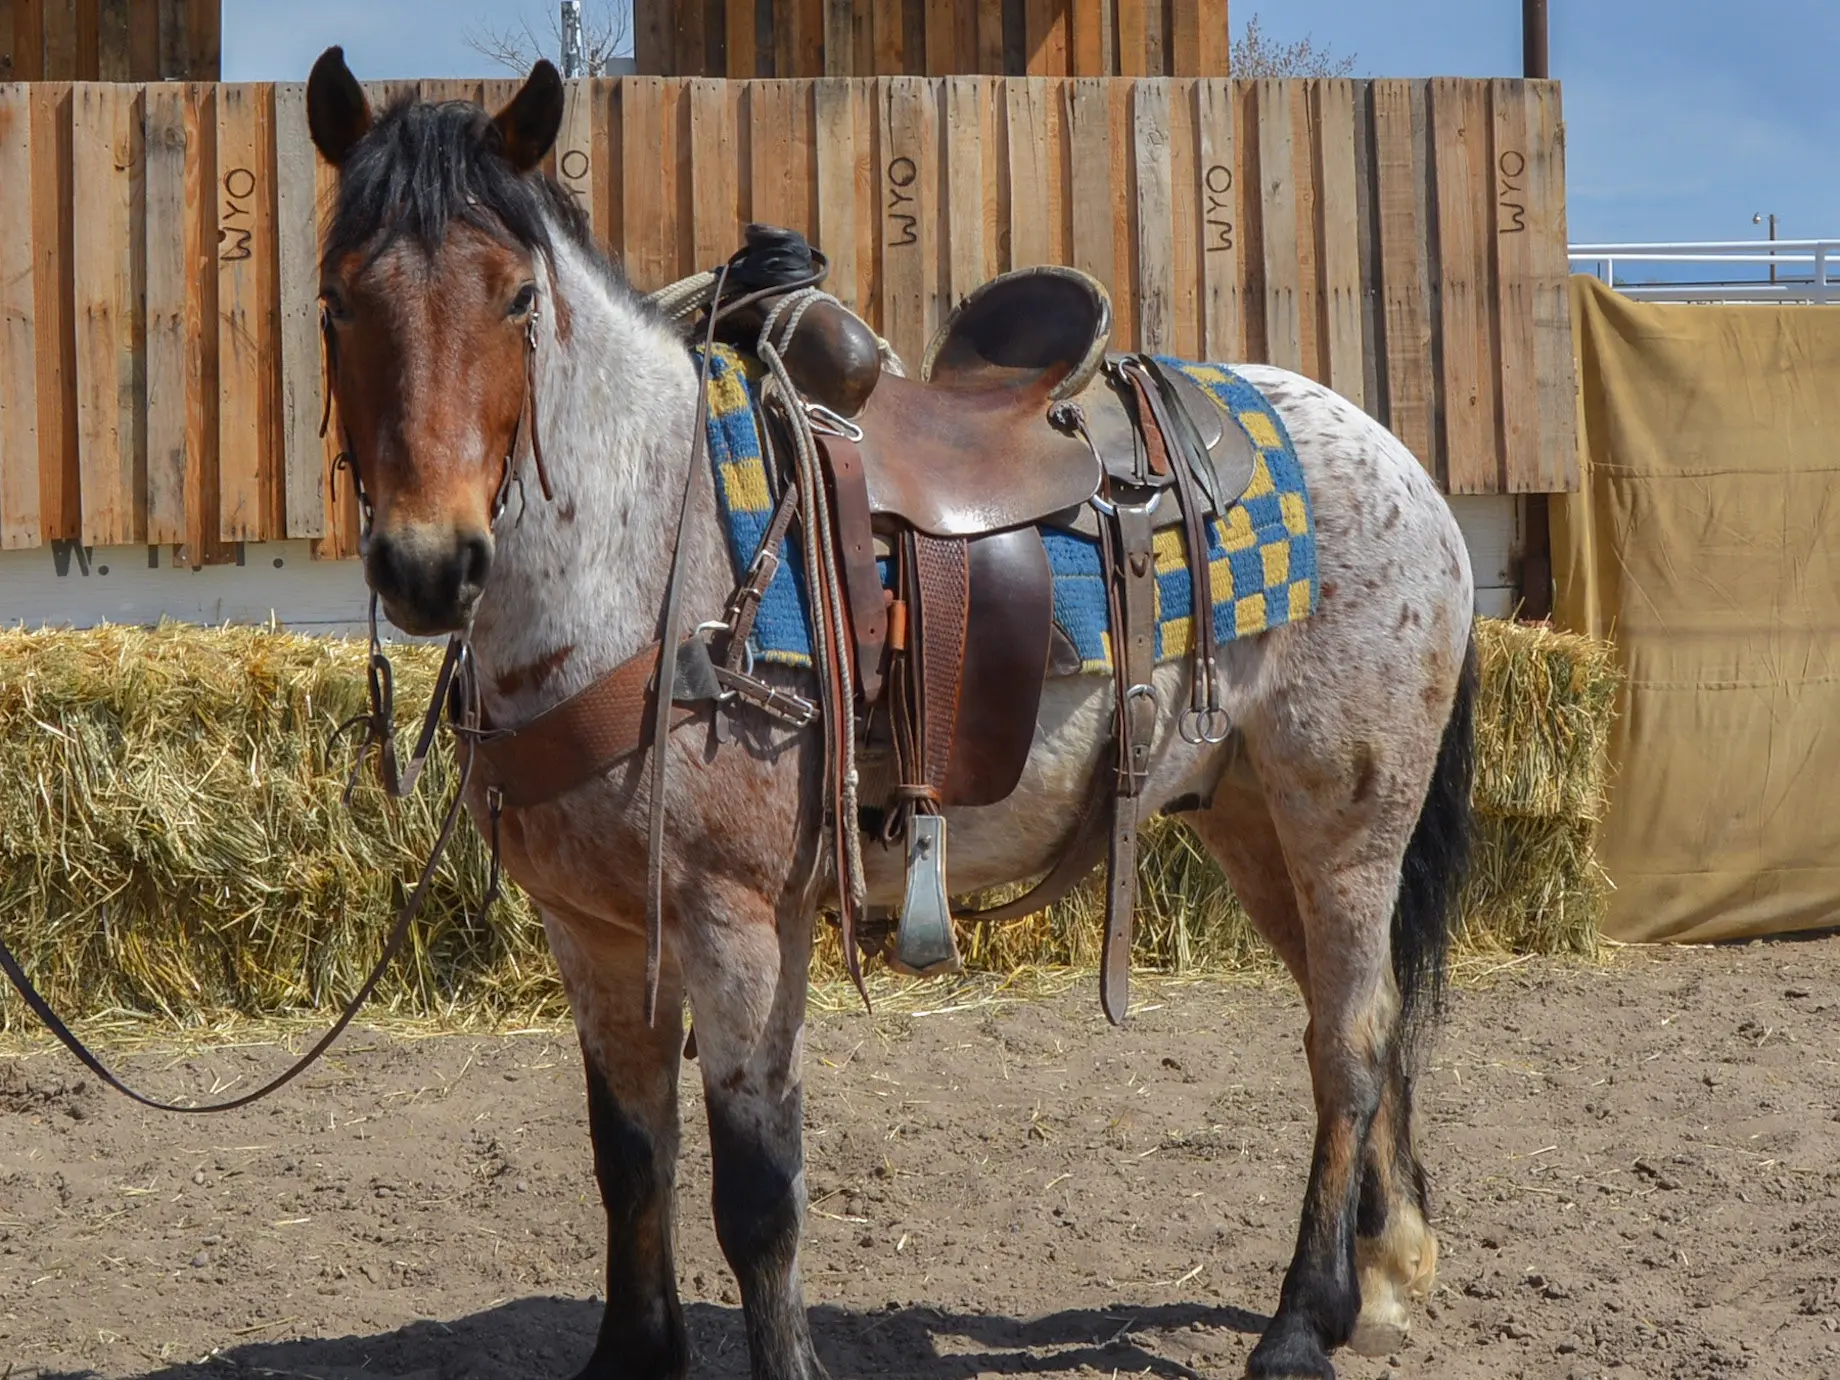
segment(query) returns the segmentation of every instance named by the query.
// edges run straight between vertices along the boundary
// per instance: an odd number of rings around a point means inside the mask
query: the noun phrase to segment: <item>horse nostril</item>
[[[460,544],[460,559],[461,587],[479,590],[483,588],[490,570],[493,556],[493,545],[489,535],[482,533],[463,538]]]
[[[403,589],[402,573],[396,545],[386,534],[374,531],[370,534],[365,555],[367,571],[372,587],[386,599],[400,595]]]

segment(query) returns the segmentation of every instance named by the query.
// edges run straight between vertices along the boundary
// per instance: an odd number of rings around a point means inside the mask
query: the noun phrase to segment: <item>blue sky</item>
[[[1752,213],[1777,213],[1783,238],[1840,236],[1840,100],[1834,99],[1835,59],[1840,56],[1840,2],[1828,0],[1552,0],[1552,72],[1563,84],[1568,143],[1568,202],[1572,240],[1761,239]],[[551,0],[224,0],[224,77],[231,80],[299,80],[324,45],[341,42],[355,71],[363,78],[507,75],[465,44],[464,32],[482,25],[506,26],[522,15],[544,34]],[[1273,39],[1310,37],[1357,59],[1357,76],[1510,75],[1519,72],[1521,0],[1233,0],[1235,31],[1255,12]]]

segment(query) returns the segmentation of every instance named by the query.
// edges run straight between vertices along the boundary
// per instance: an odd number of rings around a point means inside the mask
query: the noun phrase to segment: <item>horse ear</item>
[[[563,115],[564,91],[562,79],[555,66],[546,59],[540,59],[517,94],[494,119],[502,137],[506,157],[519,174],[527,172],[538,164],[548,152],[558,133]]]
[[[370,107],[362,89],[347,67],[341,47],[335,45],[325,50],[313,66],[307,85],[306,98],[309,131],[315,145],[330,165],[338,168],[372,125]]]

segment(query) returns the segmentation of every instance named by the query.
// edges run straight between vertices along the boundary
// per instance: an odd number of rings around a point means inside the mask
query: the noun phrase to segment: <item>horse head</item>
[[[559,130],[565,92],[555,67],[539,60],[516,96],[495,117],[472,103],[398,100],[376,114],[335,45],[318,58],[307,86],[308,125],[317,150],[338,172],[337,197],[323,245],[320,294],[331,399],[336,403],[348,465],[358,482],[365,519],[362,553],[366,577],[393,623],[414,635],[453,632],[467,627],[485,588],[494,557],[493,523],[506,504],[523,452],[535,449],[534,365],[539,320],[551,291],[551,226],[573,224],[580,215],[565,193],[537,169]]]

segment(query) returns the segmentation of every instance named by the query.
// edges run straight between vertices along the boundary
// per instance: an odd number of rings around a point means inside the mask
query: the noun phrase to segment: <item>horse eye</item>
[[[328,316],[335,322],[344,322],[350,319],[349,309],[343,298],[335,288],[328,286],[321,289],[320,299]]]
[[[520,318],[528,314],[534,305],[537,287],[533,284],[525,284],[518,292],[508,309],[507,316],[511,318]]]

